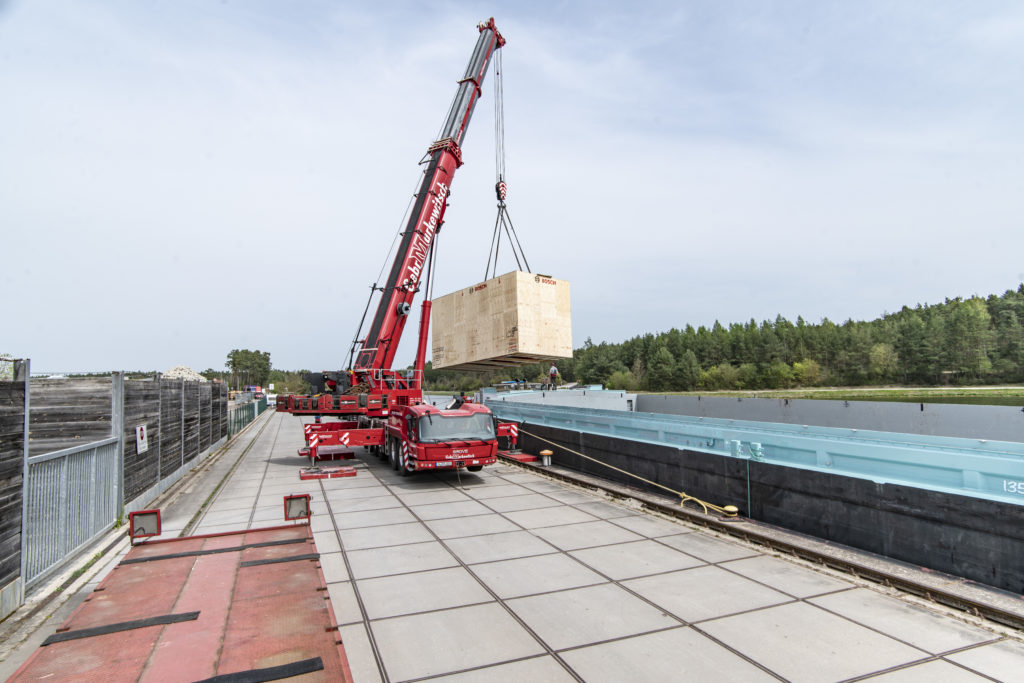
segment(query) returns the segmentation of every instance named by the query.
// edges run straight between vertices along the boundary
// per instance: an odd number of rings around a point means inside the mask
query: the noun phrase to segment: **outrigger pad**
[[[302,468],[299,470],[300,480],[306,480],[325,479],[356,476],[357,472],[356,467],[311,467],[309,468]]]
[[[499,451],[499,455],[522,463],[535,462],[539,460],[538,457],[518,451]]]

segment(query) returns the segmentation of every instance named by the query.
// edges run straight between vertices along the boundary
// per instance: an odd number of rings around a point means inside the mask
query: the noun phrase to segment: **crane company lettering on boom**
[[[444,211],[446,198],[450,189],[442,182],[438,182],[436,190],[433,194],[433,208],[428,220],[422,221],[423,231],[417,231],[411,250],[408,269],[408,281],[413,284],[419,280],[423,265],[429,253],[430,246],[436,233],[440,218]]]

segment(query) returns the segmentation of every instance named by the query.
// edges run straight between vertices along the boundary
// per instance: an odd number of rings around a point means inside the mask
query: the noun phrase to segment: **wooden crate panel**
[[[570,289],[569,282],[542,275],[515,271],[435,299],[432,305],[432,364],[435,369],[448,368],[479,370],[519,366],[572,356]]]

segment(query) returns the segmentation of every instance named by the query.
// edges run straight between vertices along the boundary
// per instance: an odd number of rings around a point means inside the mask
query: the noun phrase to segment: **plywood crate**
[[[434,299],[432,305],[432,363],[434,368],[481,370],[515,367],[562,358],[572,358],[570,287],[568,282],[543,275],[515,271]]]

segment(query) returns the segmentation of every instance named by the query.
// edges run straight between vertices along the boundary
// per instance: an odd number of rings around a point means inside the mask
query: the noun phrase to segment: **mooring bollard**
[[[547,467],[551,466],[551,461],[553,453],[551,450],[543,450],[539,453],[542,459],[542,466]]]

